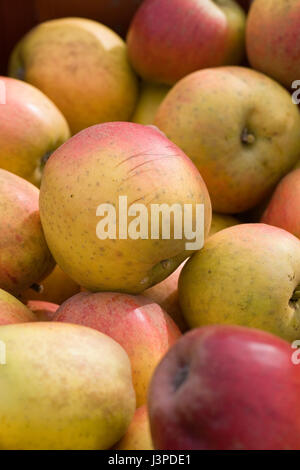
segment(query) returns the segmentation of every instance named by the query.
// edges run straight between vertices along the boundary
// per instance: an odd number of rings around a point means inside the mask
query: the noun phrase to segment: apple
[[[34,87],[19,80],[0,76],[0,85],[3,89],[5,103],[0,103],[0,167],[20,176],[36,185],[40,184],[42,169],[47,159],[52,152],[70,137],[70,130],[64,117],[54,104],[40,91]]]
[[[211,324],[232,324],[263,329],[275,334],[289,341],[299,339],[300,321],[299,313],[300,305],[299,296],[300,274],[300,240],[284,230],[264,224],[245,224],[228,228],[217,233],[208,240],[202,250],[197,253],[186,263],[179,279],[179,297],[182,310],[186,321],[191,328]]]
[[[252,5],[248,17],[246,38],[248,58],[252,67],[263,72],[272,77],[287,87],[291,87],[293,81],[299,80],[300,74],[300,67],[299,63],[300,55],[300,2],[293,0],[255,0]]]
[[[300,168],[293,171],[283,178],[276,188],[271,200],[262,217],[262,222],[271,225],[279,227],[286,230],[300,239],[300,215],[299,211],[300,203]]]
[[[123,451],[126,450],[154,450],[151,436],[149,420],[148,411],[146,405],[144,405],[139,408],[136,411],[132,421],[126,433],[116,446],[113,449]]]
[[[29,182],[5,170],[0,169],[0,218],[3,222],[1,226],[0,237],[0,288],[1,288],[17,296],[21,292],[39,280],[44,278],[50,273],[54,266],[54,261],[46,243],[40,220],[39,209],[39,190]]]
[[[9,69],[10,76],[21,78],[42,90],[55,103],[65,116],[73,134],[95,124],[108,121],[129,120],[134,110],[137,98],[138,90],[136,77],[128,63],[126,45],[118,35],[105,26],[95,21],[81,18],[63,18],[42,23],[28,33],[15,48],[11,57]]]
[[[68,275],[64,273],[58,265],[56,265],[53,271],[43,280],[39,283],[33,285],[28,289],[26,291],[22,292],[20,297],[23,302],[31,301],[34,300],[38,301],[54,303],[59,305],[69,298],[76,294],[80,292],[80,286],[73,281]]]
[[[300,157],[300,114],[298,108],[293,104],[289,93],[273,80],[258,72],[242,67],[221,67],[198,71],[186,77],[174,86],[160,106],[156,115],[155,124],[193,160],[206,182],[212,201],[213,211],[231,214],[243,212],[256,206],[266,198],[278,182],[293,166]]]
[[[59,305],[53,303],[35,300],[32,300],[27,302],[27,306],[35,315],[39,321],[52,321],[55,316],[55,314],[59,307]]]
[[[183,229],[181,240],[174,237],[174,220],[171,220],[170,239],[164,238],[161,229],[156,240],[149,228],[154,219],[151,215],[154,204],[171,206],[176,203],[183,212],[183,206],[188,204],[195,214],[197,204],[204,204],[204,234],[208,235],[211,219],[211,206],[208,192],[200,174],[187,156],[156,129],[138,124],[121,122],[98,125],[85,130],[72,138],[52,154],[45,167],[41,188],[40,201],[41,220],[49,247],[58,265],[79,285],[90,291],[111,291],[133,293],[140,293],[170,275],[197,248],[187,246],[188,241]],[[129,229],[136,226],[137,218],[126,216],[137,203],[145,211],[139,218],[139,228],[131,235]],[[128,230],[120,234],[122,217],[128,225]],[[182,229],[183,217],[176,227]],[[141,230],[141,225],[146,226],[147,234]]]
[[[166,355],[156,370],[151,385],[149,397],[149,411],[152,435],[155,449],[166,450],[300,450],[300,405],[299,401],[300,381],[300,368],[291,362],[292,350],[290,344],[280,338],[259,330],[232,326],[220,326],[216,325],[194,330],[184,335]]]
[[[129,58],[136,72],[145,80],[172,85],[185,76],[197,70],[210,67],[233,64],[238,64],[242,61],[244,54],[245,14],[241,7],[233,0],[223,0],[222,2],[211,0],[144,0],[134,16],[128,32],[127,41]]]
[[[124,350],[111,338],[91,329],[82,326],[50,322],[37,322],[0,327],[0,339],[6,347],[6,365],[1,366],[1,386],[0,417],[1,423],[0,434],[1,450],[95,450],[108,449],[117,443],[124,434],[132,419],[135,409],[135,397],[132,385],[130,362]]]
[[[180,337],[180,332],[170,317],[156,304],[141,296],[136,296],[114,293],[80,293],[65,302],[58,310],[53,321],[60,322],[73,323],[93,328],[111,337],[121,345],[127,353],[131,362],[134,388],[136,392],[137,406],[143,405],[146,401],[148,386],[155,368],[160,360],[169,348]]]
[[[143,292],[143,295],[159,305],[168,313],[179,328],[184,333],[188,328],[180,307],[178,293],[178,280],[181,272],[185,263],[184,261],[174,272],[163,281],[148,289]]]
[[[5,325],[19,323],[32,322],[37,320],[37,319],[33,312],[29,309],[13,296],[1,289],[0,290],[0,326]]]
[[[154,121],[155,116],[160,104],[166,96],[170,89],[171,88],[165,85],[145,82],[142,82],[140,94],[139,99],[132,118],[132,122],[145,125],[152,125]]]

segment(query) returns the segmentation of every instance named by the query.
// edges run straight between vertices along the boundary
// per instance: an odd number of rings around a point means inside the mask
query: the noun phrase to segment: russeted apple
[[[5,346],[6,364],[1,367],[0,408],[0,441],[2,450],[95,450],[108,449],[117,443],[126,432],[135,412],[135,395],[132,383],[130,362],[123,348],[112,339],[94,330],[82,326],[50,322],[34,322],[0,327],[0,340]]]
[[[201,173],[209,191],[214,212],[231,214],[243,212],[256,206],[268,196],[278,182],[293,166],[300,157],[300,114],[298,108],[293,104],[290,94],[280,85],[263,74],[244,67],[220,67],[198,71],[186,77],[174,86],[159,107],[154,123],[193,160]]]
[[[73,323],[93,328],[111,337],[121,345],[127,353],[131,362],[134,385],[138,407],[146,403],[148,388],[150,381],[156,366],[167,351],[180,336],[180,331],[170,317],[164,312],[160,306],[141,296],[136,296],[114,293],[80,293],[63,303],[55,314],[54,321]]]
[[[166,355],[156,370],[151,384],[149,398],[149,412],[154,448],[160,450],[300,450],[300,367],[292,362],[292,349],[290,343],[263,331],[235,326],[214,326],[195,329],[183,336]]]
[[[33,312],[23,304],[17,299],[10,294],[1,289],[0,290],[0,325],[5,325],[19,323],[32,322],[37,320],[37,319]]]
[[[252,67],[263,72],[289,88],[295,80],[299,80],[300,76],[300,4],[298,0],[254,0],[249,13],[247,24],[246,41],[248,58]]]
[[[141,83],[141,89],[139,97],[133,116],[131,120],[136,123],[146,125],[152,125],[154,121],[155,116],[159,106],[169,91],[170,87],[161,84],[157,84],[146,82]]]
[[[262,217],[261,221],[264,223],[279,227],[286,230],[300,239],[300,168],[293,171],[283,178],[276,188],[268,205]]]
[[[186,321],[191,328],[212,324],[234,324],[266,330],[289,341],[299,339],[300,321],[300,241],[287,231],[264,224],[245,224],[235,226],[225,229],[210,237],[202,250],[197,253],[185,264],[179,279],[179,300]]]
[[[136,72],[146,80],[171,85],[190,73],[203,68],[234,64],[239,64],[244,56],[245,28],[245,13],[235,0],[216,1],[212,0],[144,0],[134,17],[129,29],[127,40],[129,58]]]
[[[0,167],[18,175],[38,186],[40,183],[43,166],[51,153],[70,137],[70,130],[64,117],[55,105],[38,89],[22,81],[0,76],[0,91],[3,95],[3,103],[0,96]]]
[[[149,419],[148,412],[146,405],[144,405],[137,409],[133,418],[126,433],[116,446],[113,448],[116,450],[154,450],[151,436]]]
[[[26,35],[15,48],[11,57],[9,69],[10,76],[23,79],[39,88],[55,103],[65,116],[73,134],[92,125],[103,122],[121,120],[129,120],[134,110],[138,94],[137,79],[128,62],[126,44],[117,34],[107,27],[95,21],[82,18],[63,18],[45,22],[37,26]]]
[[[44,169],[40,198],[40,207],[42,224],[49,247],[58,265],[81,286],[91,291],[111,291],[133,293],[140,293],[164,279],[176,269],[193,251],[197,251],[203,234],[208,236],[211,220],[211,205],[206,186],[198,170],[186,155],[155,128],[127,122],[100,124],[85,130],[72,138],[51,155]],[[166,208],[171,211],[175,203],[176,217],[164,218],[167,226],[164,230],[153,212]],[[201,215],[204,205],[204,225]],[[186,218],[184,213],[192,215]]]
[[[2,221],[0,235],[0,287],[16,296],[36,282],[44,278],[50,273],[54,266],[54,261],[47,245],[42,228],[39,213],[39,190],[29,182],[5,170],[0,169],[0,218]]]

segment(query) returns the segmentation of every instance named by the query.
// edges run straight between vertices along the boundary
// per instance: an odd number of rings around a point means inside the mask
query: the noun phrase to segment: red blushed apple
[[[296,169],[290,173],[280,182],[272,196],[271,200],[262,217],[262,222],[271,225],[279,227],[284,229],[296,236],[300,239],[300,169]]]
[[[248,16],[246,39],[248,59],[252,67],[262,72],[275,79],[287,87],[291,86],[292,82],[300,79],[300,2],[296,0],[254,0]]]
[[[149,410],[152,436],[155,449],[170,450],[296,450],[300,450],[300,366],[294,365],[291,360],[293,351],[289,343],[263,331],[234,326],[212,326],[187,332],[167,354],[158,367],[151,383],[149,397]]]
[[[52,321],[59,307],[59,305],[48,302],[42,301],[33,300],[27,302],[27,306],[35,315],[39,321]]]
[[[131,362],[133,377],[133,382],[137,397],[137,406],[142,406],[146,401],[149,383],[156,366],[167,351],[180,336],[180,331],[172,320],[161,308],[158,304],[153,303],[145,297],[114,293],[80,293],[65,302],[58,310],[54,320],[59,321],[78,324],[93,328],[109,336],[119,343],[126,351]]]
[[[240,63],[244,55],[244,44],[245,14],[241,7],[233,0],[145,0],[138,10],[130,26],[127,39],[129,58],[137,73],[147,80],[171,85],[190,73],[203,68]]]

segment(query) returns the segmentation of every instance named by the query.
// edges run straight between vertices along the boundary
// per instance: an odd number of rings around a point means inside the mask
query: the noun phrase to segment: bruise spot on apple
[[[188,376],[189,372],[189,365],[187,364],[181,365],[178,369],[173,382],[174,388],[176,392],[183,384],[186,380]]]

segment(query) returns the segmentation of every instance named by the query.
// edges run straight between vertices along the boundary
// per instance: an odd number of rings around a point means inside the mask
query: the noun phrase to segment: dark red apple
[[[150,386],[149,407],[152,437],[155,449],[168,450],[237,450],[241,449],[252,450],[300,449],[300,366],[294,365],[291,359],[293,351],[290,344],[281,339],[263,331],[234,326],[210,326],[187,333],[170,350],[157,368]]]

